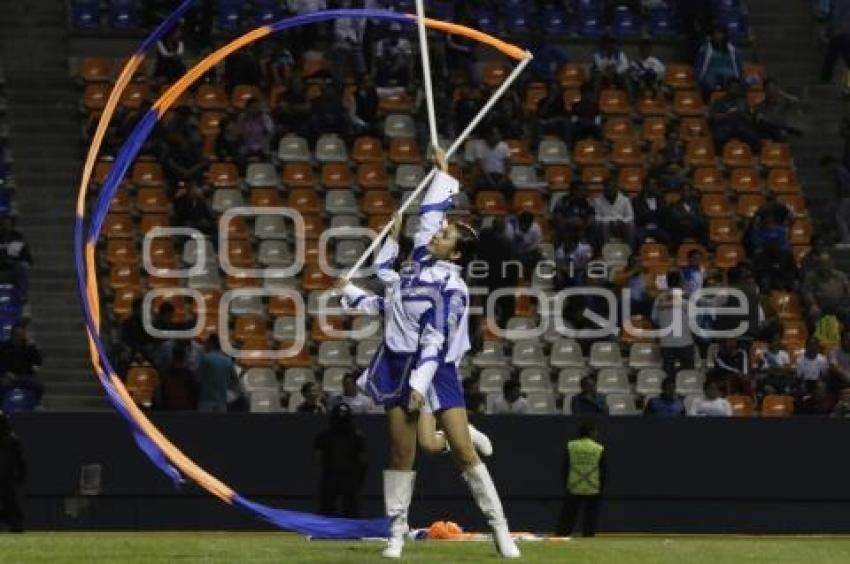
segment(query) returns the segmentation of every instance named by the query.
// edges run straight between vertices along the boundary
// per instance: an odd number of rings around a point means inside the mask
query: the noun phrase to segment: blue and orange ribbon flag
[[[93,368],[111,403],[127,422],[139,447],[155,465],[179,486],[187,477],[224,502],[239,508],[282,529],[295,531],[315,538],[338,539],[388,536],[388,518],[368,519],[333,518],[265,506],[245,498],[192,461],[162,434],[135,403],[111,364],[100,336],[100,302],[95,265],[95,249],[111,202],[142,146],[157,123],[180,96],[203,75],[233,52],[271,34],[303,25],[340,18],[364,18],[416,26],[417,16],[381,10],[329,10],[285,19],[253,30],[233,40],[205,58],[167,89],[139,121],[115,159],[92,207],[86,232],[86,203],[89,184],[106,131],[124,90],[144,60],[146,51],[170,31],[192,6],[192,0],[184,0],[141,44],[122,69],[109,96],[89,148],[79,186],[74,231],[75,262],[78,291],[82,303]],[[425,25],[429,28],[463,36],[488,45],[516,60],[525,60],[529,55],[523,49],[476,30],[453,23],[425,18]]]

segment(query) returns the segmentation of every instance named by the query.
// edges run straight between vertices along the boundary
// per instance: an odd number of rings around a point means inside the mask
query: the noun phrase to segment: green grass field
[[[382,545],[375,542],[344,542],[310,541],[292,534],[206,533],[28,533],[20,536],[0,535],[0,562],[11,564],[26,563],[150,563],[154,562],[249,563],[305,562],[314,563],[358,563],[383,561],[379,556]],[[520,545],[523,552],[523,562],[566,562],[572,564],[597,563],[601,564],[660,563],[690,564],[753,563],[802,563],[821,564],[850,562],[850,537],[713,537],[609,536],[558,543],[540,542],[525,542]],[[408,543],[404,562],[498,562],[490,543],[461,543],[425,541]]]

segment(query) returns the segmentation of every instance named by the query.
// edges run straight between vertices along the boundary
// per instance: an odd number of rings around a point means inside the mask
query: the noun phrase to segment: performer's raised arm
[[[444,155],[441,150],[435,149],[435,160],[440,168],[432,180],[419,208],[419,225],[414,236],[413,255],[413,260],[419,262],[426,260],[429,254],[427,248],[434,236],[444,225],[447,211],[454,207],[454,201],[453,196],[459,192],[459,181],[447,173],[447,166]]]

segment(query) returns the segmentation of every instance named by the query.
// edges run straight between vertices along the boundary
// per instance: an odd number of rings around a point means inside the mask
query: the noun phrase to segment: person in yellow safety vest
[[[597,431],[593,423],[585,422],[579,426],[579,437],[568,442],[565,450],[562,477],[565,488],[565,497],[556,530],[557,536],[570,536],[576,523],[579,511],[583,508],[583,537],[594,537],[597,525],[601,493],[604,488],[606,473],[605,447],[597,441]]]

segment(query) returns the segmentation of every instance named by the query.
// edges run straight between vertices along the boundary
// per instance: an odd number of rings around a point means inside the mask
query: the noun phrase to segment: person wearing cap
[[[0,524],[5,524],[12,533],[23,533],[22,489],[26,478],[27,466],[23,454],[21,441],[13,431],[8,417],[0,410]]]
[[[321,466],[319,514],[355,518],[359,515],[359,495],[367,470],[366,447],[365,436],[353,425],[351,409],[346,403],[338,403],[331,409],[329,427],[318,434],[313,442],[314,456]]]

